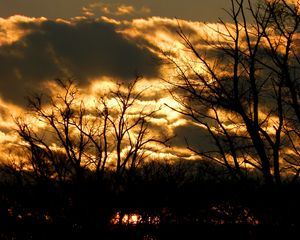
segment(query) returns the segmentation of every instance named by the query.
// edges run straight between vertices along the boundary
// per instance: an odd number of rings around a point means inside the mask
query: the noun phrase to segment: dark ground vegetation
[[[280,237],[284,238],[297,232],[300,225],[299,185],[284,184],[280,187],[267,188],[254,178],[242,182],[234,180],[224,174],[223,169],[210,163],[200,162],[187,162],[181,161],[174,164],[151,162],[133,171],[126,173],[124,178],[118,179],[111,173],[107,173],[105,178],[101,182],[95,180],[89,172],[85,172],[85,178],[81,183],[67,182],[59,184],[50,180],[42,183],[32,178],[31,172],[12,172],[7,169],[2,169],[1,195],[0,202],[1,239],[130,239],[209,239],[217,239],[225,236],[234,239],[263,239],[272,236],[276,239]],[[114,217],[118,215],[121,220],[133,214],[138,215],[140,219],[133,223],[123,220],[123,223]]]

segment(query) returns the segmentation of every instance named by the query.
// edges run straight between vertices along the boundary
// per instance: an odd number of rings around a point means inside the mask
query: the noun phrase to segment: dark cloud
[[[174,129],[174,135],[176,136],[172,141],[172,145],[176,146],[185,147],[189,146],[191,148],[197,151],[207,151],[216,150],[214,146],[214,144],[213,140],[206,129],[190,124],[186,125],[183,125],[179,126]]]
[[[157,75],[158,67],[155,63],[155,56],[151,54],[148,50],[138,47],[135,43],[125,39],[115,31],[115,27],[108,23],[84,20],[69,24],[64,22],[52,21],[49,20],[42,23],[20,23],[19,27],[25,30],[31,30],[32,32],[16,42],[9,45],[0,46],[0,93],[4,99],[20,103],[32,88],[45,80],[50,80],[57,77],[65,77],[66,75],[74,77],[82,84],[86,83],[87,79],[103,76],[107,76],[124,80],[132,79],[136,72],[146,77],[153,77]]]

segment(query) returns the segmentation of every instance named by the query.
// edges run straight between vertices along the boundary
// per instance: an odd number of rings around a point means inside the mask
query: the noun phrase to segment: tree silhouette
[[[296,146],[299,141],[299,120],[298,116],[299,106],[299,82],[297,78],[298,66],[298,46],[296,36],[299,31],[299,3],[289,3],[285,1],[260,1],[256,6],[251,1],[231,0],[232,6],[228,13],[231,18],[231,23],[226,23],[221,20],[215,29],[207,25],[207,31],[212,31],[218,35],[217,39],[202,36],[202,40],[208,47],[203,49],[190,41],[183,29],[179,27],[178,33],[186,49],[193,54],[191,59],[183,64],[165,53],[169,60],[176,66],[178,77],[176,81],[167,80],[172,86],[171,93],[176,101],[181,104],[181,109],[173,109],[193,119],[196,124],[206,129],[214,143],[214,148],[210,150],[191,148],[197,154],[225,165],[233,177],[243,179],[251,169],[256,169],[261,173],[266,184],[271,185],[275,182],[279,186],[282,181],[282,176],[293,176],[295,181],[299,174],[299,150]]]
[[[120,178],[126,170],[133,169],[140,165],[153,149],[153,144],[164,145],[168,139],[157,135],[154,131],[150,131],[150,120],[159,109],[155,107],[146,106],[141,109],[136,107],[137,101],[139,101],[145,89],[141,91],[136,89],[136,85],[140,78],[136,79],[127,85],[117,84],[116,89],[99,97],[92,108],[87,108],[75,83],[69,80],[65,81],[57,80],[59,90],[56,95],[36,96],[29,98],[30,113],[33,118],[30,123],[21,118],[15,119],[18,127],[18,133],[29,153],[29,162],[36,177],[45,179],[56,178],[61,182],[68,180],[82,181],[85,171],[90,170],[99,180],[103,175],[106,169],[113,169]]]

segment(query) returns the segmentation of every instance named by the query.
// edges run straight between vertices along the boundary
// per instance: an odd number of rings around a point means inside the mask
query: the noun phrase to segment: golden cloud
[[[200,22],[179,21],[174,19],[155,17],[147,19],[135,19],[131,21],[121,20],[116,20],[112,18],[104,17],[95,21],[106,23],[131,42],[137,43],[139,49],[146,49],[158,57],[162,54],[161,50],[172,50],[176,58],[184,60],[188,57],[188,53],[183,51],[184,47],[177,34],[178,24],[188,32],[195,41],[199,38],[198,34],[207,32],[207,26]],[[146,77],[137,84],[135,91],[143,91],[142,99],[138,101],[130,113],[133,117],[140,109],[152,109],[159,108],[157,115],[150,120],[153,133],[158,135],[162,133],[169,135],[174,135],[174,130],[179,127],[188,125],[190,123],[177,112],[171,110],[167,105],[171,106],[175,109],[180,107],[176,101],[169,95],[164,81],[157,78],[150,78]],[[94,108],[100,96],[104,95],[111,91],[116,89],[116,81],[122,80],[114,76],[107,75],[99,76],[90,76],[87,80],[88,84],[82,86],[80,98],[88,109]],[[138,10],[128,5],[116,5],[94,4],[82,9],[86,18],[58,19],[50,23],[53,25],[68,26],[76,28],[78,24],[88,24],[88,18],[93,16],[95,9],[115,16],[119,15],[134,14],[138,12],[151,12],[145,7],[142,9]],[[49,20],[42,18],[29,18],[21,16],[15,16],[7,19],[1,19],[0,23],[1,29],[6,29],[2,36],[2,43],[12,44],[32,33],[30,28],[25,29],[19,27],[19,23],[31,23],[37,26]],[[197,159],[197,157],[192,155],[185,147],[175,147],[171,149],[160,149],[159,146],[154,145],[147,151],[153,159],[175,159],[179,157],[184,158]],[[55,61],[55,64],[60,66],[64,73],[69,74],[67,66],[65,67],[64,59],[59,56],[60,53],[56,51],[52,48],[48,48],[48,52]],[[43,88],[47,89],[48,93],[55,95],[61,91],[55,84],[47,79],[42,84]],[[2,131],[1,138],[5,141],[18,142],[19,139]],[[160,66],[161,74],[170,75],[175,70]],[[33,122],[32,127],[43,129],[48,127],[41,123]],[[20,70],[16,67],[16,72],[20,79],[24,76]],[[108,101],[110,107],[114,108],[116,103],[112,100]],[[13,125],[12,120],[8,120],[5,127],[9,127]],[[16,113],[21,114],[22,108],[16,109]],[[27,120],[30,119],[30,115],[26,115]]]
[[[149,14],[151,11],[151,9],[145,6],[142,6],[142,7],[138,9],[131,5],[123,4],[111,4],[100,2],[96,2],[82,8],[82,12],[84,16],[91,17],[98,15],[99,13],[103,15],[103,13],[106,17],[109,16],[119,17],[126,16],[133,16]]]
[[[15,15],[8,18],[0,18],[0,46],[6,44],[11,44],[17,41],[26,35],[32,32],[30,29],[23,29],[19,27],[20,22],[21,23],[33,23],[38,24],[43,22],[47,20],[47,19],[43,17],[39,18],[28,17],[20,15]]]
[[[87,30],[94,23],[101,23],[95,30],[105,24],[105,29],[109,28],[109,33],[116,33],[116,37],[124,37],[140,51],[150,51],[152,55],[158,58],[162,56],[163,52],[170,52],[174,60],[182,66],[193,58],[191,53],[186,51],[185,46],[176,32],[180,26],[197,48],[208,52],[211,47],[203,39],[214,43],[227,41],[218,34],[226,31],[223,25],[215,23],[205,24],[201,22],[196,22],[165,18],[153,17],[147,19],[117,20],[111,17],[134,14],[141,12],[151,12],[146,7],[138,10],[128,5],[111,5],[96,3],[82,9],[84,17],[65,20],[61,18],[51,22],[44,18],[30,18],[23,16],[14,16],[7,19],[0,18],[0,45],[15,43],[33,32],[31,28],[21,28],[19,23],[34,23],[35,27],[47,22],[50,26],[63,27],[72,27],[72,31],[78,26],[87,26]],[[135,91],[143,91],[142,99],[137,103],[130,113],[133,117],[138,110],[146,108],[150,109],[160,108],[156,116],[150,119],[154,134],[165,133],[169,135],[174,135],[176,129],[192,124],[179,113],[171,110],[167,105],[175,109],[180,109],[181,105],[170,96],[164,82],[157,77],[147,76],[137,84]],[[87,76],[85,85],[80,87],[82,91],[80,97],[88,109],[94,108],[98,98],[117,88],[115,83],[122,80],[120,76],[111,75],[118,69],[109,72],[102,73],[99,71],[92,75]],[[178,157],[189,159],[200,159],[182,146],[176,146],[172,148],[162,149],[154,144],[151,150],[147,150],[153,159],[178,159]],[[5,118],[0,125],[0,141],[2,145],[19,143],[18,136],[3,129],[12,129],[14,124],[11,118]],[[244,125],[237,128],[238,119],[226,111],[218,110],[219,115],[226,129],[234,133],[246,132]],[[66,59],[71,62],[71,58],[59,56],[60,52],[48,47],[47,52],[65,74],[71,75],[66,66]],[[167,65],[158,66],[161,77],[177,77],[176,69]],[[61,91],[56,85],[51,82],[48,75],[42,86],[47,88],[49,92],[54,95]],[[4,98],[0,104],[16,114],[23,114],[23,109],[7,103]],[[273,133],[278,120],[270,117],[264,126],[267,132]],[[94,16],[96,11],[109,15],[93,21],[89,19]],[[14,68],[14,74],[21,80],[24,76],[19,68]],[[203,70],[199,62],[194,62],[194,69],[199,72]],[[113,109],[117,104],[111,99],[109,106]],[[109,52],[102,51],[106,56],[102,59],[110,59]],[[262,108],[260,114],[260,118],[266,117]],[[40,129],[47,127],[41,124],[35,126]],[[93,62],[92,61],[85,67],[89,70]],[[66,49],[67,43],[62,44]],[[85,48],[86,51],[95,49]],[[89,58],[91,52],[86,54]],[[80,57],[86,52],[81,52]],[[195,138],[195,141],[203,141]],[[122,62],[123,66],[127,59]],[[83,67],[78,64],[78,68]],[[86,63],[82,60],[81,64]]]

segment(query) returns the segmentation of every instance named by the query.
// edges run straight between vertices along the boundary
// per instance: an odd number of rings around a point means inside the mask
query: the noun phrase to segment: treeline
[[[133,170],[125,171],[121,182],[114,171],[108,171],[100,183],[88,169],[83,173],[84,178],[80,183],[71,181],[62,184],[54,180],[42,182],[37,179],[32,171],[14,172],[10,169],[1,168],[1,196],[0,200],[1,228],[2,239],[46,239],[71,237],[77,239],[92,239],[104,237],[108,239],[143,239],[147,236],[157,239],[167,239],[172,236],[175,238],[186,234],[190,237],[194,235],[200,237],[206,232],[216,237],[222,235],[248,238],[255,236],[259,239],[271,230],[276,234],[289,234],[295,231],[300,224],[299,219],[300,208],[298,203],[300,199],[299,185],[285,185],[280,188],[272,189],[268,188],[257,178],[253,178],[243,182],[237,181],[226,174],[226,169],[209,162],[200,162],[181,161],[170,163],[156,161],[145,164]],[[22,181],[19,181],[18,174],[22,174]]]

